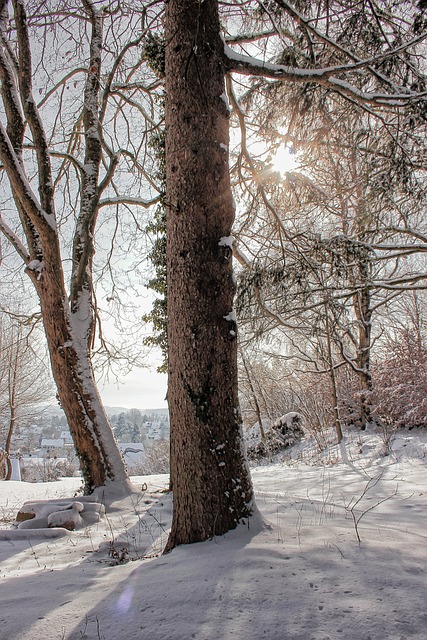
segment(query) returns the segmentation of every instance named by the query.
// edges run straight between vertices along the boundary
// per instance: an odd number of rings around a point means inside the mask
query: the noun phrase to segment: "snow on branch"
[[[136,197],[124,196],[108,197],[100,200],[99,205],[100,209],[101,207],[124,204],[125,205],[134,205],[143,207],[148,208],[160,201],[161,196],[160,195],[150,200],[146,200],[142,198]]]
[[[52,230],[56,231],[56,223],[55,218],[52,214],[48,214],[40,205],[23,170],[9,138],[1,122],[0,124],[0,158],[7,172],[12,187],[23,209],[36,227],[42,222],[46,223]]]
[[[0,230],[14,248],[19,255],[24,261],[26,263],[28,263],[30,259],[30,256],[26,248],[17,235],[4,221],[0,214]]]
[[[388,50],[384,56],[376,57],[370,60],[363,61],[350,50],[327,35],[323,33],[313,25],[311,20],[307,18],[302,14],[290,3],[285,0],[273,0],[280,7],[312,36],[329,47],[348,57],[352,61],[358,63],[362,63],[369,71],[375,77],[389,86],[394,93],[398,93],[399,89],[391,79],[382,73],[376,68],[370,65],[378,60],[382,60],[396,54],[401,51],[407,50],[412,45],[425,39],[425,35],[422,35],[405,43],[394,49],[389,46]]]
[[[366,60],[359,60],[352,63],[316,69],[297,68],[268,62],[238,53],[224,42],[224,51],[226,59],[226,70],[241,74],[265,77],[285,82],[309,83],[323,85],[347,97],[360,103],[384,107],[404,107],[410,103],[422,100],[427,101],[427,92],[416,93],[405,88],[397,88],[395,92],[391,93],[367,92],[340,78],[336,77],[336,74],[353,72],[359,69],[369,67],[377,58],[373,58]],[[378,59],[392,55],[391,51]]]
[[[37,154],[37,160],[40,189],[41,207],[49,218],[54,218],[55,214],[53,204],[53,186],[51,166],[47,140],[44,129],[41,116],[33,96],[32,87],[32,79],[33,75],[31,51],[25,8],[23,3],[18,2],[14,4],[14,14],[18,45],[18,58],[19,68],[18,81],[22,107],[32,135]]]

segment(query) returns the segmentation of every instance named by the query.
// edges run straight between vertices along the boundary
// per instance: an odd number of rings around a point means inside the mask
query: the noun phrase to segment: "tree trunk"
[[[253,402],[255,406],[255,412],[257,417],[260,434],[261,442],[265,441],[266,436],[262,421],[261,409],[260,408],[255,390],[253,385],[252,380],[251,372],[244,356],[241,352],[241,357],[243,365],[246,375]]]
[[[5,458],[6,462],[6,469],[5,480],[10,482],[12,475],[12,463],[10,457],[10,452],[13,432],[14,432],[16,421],[16,413],[15,408],[12,404],[10,410],[10,414],[8,432],[4,449],[6,454]]]
[[[371,279],[371,257],[369,251],[361,244],[356,265],[356,282],[358,288],[353,300],[353,306],[358,325],[358,344],[357,365],[360,384],[359,417],[361,430],[364,431],[372,420],[371,403],[372,377],[370,364],[372,323],[371,294],[369,286]],[[364,190],[359,175],[356,154],[355,150],[352,155],[352,172],[356,185],[356,221],[357,239],[363,243],[365,238],[367,229],[373,224],[371,213],[365,200]]]
[[[86,493],[113,482],[121,492],[129,492],[131,488],[122,458],[98,394],[90,359],[93,325],[92,284],[92,260],[94,252],[94,235],[101,193],[108,183],[106,176],[99,184],[99,173],[102,155],[100,137],[99,108],[103,14],[91,0],[84,0],[83,4],[91,23],[90,56],[84,92],[83,119],[84,163],[81,168],[80,197],[80,209],[74,234],[70,298],[66,295],[54,196],[54,184],[48,140],[33,93],[32,80],[34,75],[32,65],[28,20],[24,2],[13,2],[13,15],[16,27],[17,58],[4,46],[0,51],[0,72],[2,76],[2,97],[7,123],[7,131],[0,125],[0,156],[4,170],[7,175],[27,242],[27,248],[13,230],[3,224],[3,231],[27,266],[26,271],[33,283],[39,297],[54,379],[57,385],[59,400],[66,415],[84,478]],[[27,177],[22,153],[26,128],[33,141],[37,163],[38,200]]]
[[[57,386],[58,397],[67,419],[85,483],[85,493],[91,493],[96,488],[106,486],[113,481],[121,492],[128,493],[131,489],[123,460],[114,438],[112,429],[99,396],[91,363],[88,338],[92,329],[92,311],[88,292],[81,294],[79,303],[72,314],[66,295],[58,248],[53,241],[48,249],[49,242],[45,242],[44,265],[41,273],[35,273],[26,268],[35,286],[40,300],[44,326],[54,379]]]
[[[230,237],[234,214],[228,167],[228,109],[224,90],[223,52],[216,0],[170,0],[167,5],[166,28],[166,154],[167,238],[169,381],[168,393],[171,427],[171,451],[173,475],[174,511],[172,529],[167,546],[167,551],[180,544],[202,541],[230,530],[251,513],[252,487],[242,443],[241,417],[237,389],[237,342],[233,301],[232,254]]]
[[[358,323],[358,332],[359,336],[358,343],[358,357],[357,361],[360,384],[360,422],[361,430],[366,430],[367,425],[371,422],[372,418],[371,411],[371,402],[370,395],[372,388],[372,377],[370,363],[371,339],[371,321],[372,315],[370,293],[368,287],[363,287],[356,296],[354,305],[355,313]]]
[[[10,482],[12,475],[12,463],[10,457],[10,453],[13,433],[14,433],[16,422],[16,397],[17,379],[20,355],[21,335],[21,329],[18,329],[15,348],[10,351],[9,364],[8,394],[9,416],[9,423],[5,446],[6,458],[6,471],[5,480]]]
[[[337,438],[337,443],[340,444],[343,439],[342,427],[339,412],[339,403],[335,372],[333,361],[333,357],[329,319],[329,313],[327,303],[324,307],[325,315],[325,323],[327,347],[329,371],[330,378],[333,407],[334,422]]]

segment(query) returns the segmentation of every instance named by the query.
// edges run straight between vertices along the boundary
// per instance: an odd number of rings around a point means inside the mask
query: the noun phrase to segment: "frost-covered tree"
[[[371,420],[369,401],[372,382],[370,363],[373,318],[389,299],[426,278],[425,260],[409,261],[405,258],[416,252],[426,255],[426,223],[419,214],[426,202],[426,158],[425,72],[416,59],[417,47],[422,47],[425,12],[423,3],[308,3],[292,4],[278,0],[246,14],[246,47],[264,54],[271,82],[260,80],[235,89],[230,81],[231,97],[241,134],[241,145],[233,168],[240,185],[238,191],[241,214],[237,228],[242,266],[252,272],[254,306],[246,316],[265,315],[260,332],[280,326],[287,337],[295,326],[308,337],[313,332],[313,308],[329,310],[322,318],[334,332],[324,330],[322,340],[331,334],[340,355],[334,366],[349,365],[359,380],[359,424],[364,428]],[[300,169],[279,176],[272,162],[277,149],[286,145],[298,154]],[[371,91],[376,85],[391,93],[400,87],[401,95],[417,92],[404,109],[387,108],[388,95],[381,106]],[[265,27],[263,38],[249,37],[248,24]],[[339,86],[347,77],[346,90],[368,88],[363,97],[340,91]],[[264,144],[251,149],[255,131]],[[289,81],[277,81],[286,66]],[[327,82],[336,72],[335,89]],[[319,86],[311,74],[318,68]],[[339,323],[338,308],[345,310]],[[358,65],[352,68],[345,63],[351,60]],[[253,63],[247,56],[245,63],[250,68]]]
[[[425,293],[419,294],[411,292],[403,296],[394,319],[394,326],[390,328],[374,363],[373,372],[374,381],[373,404],[384,425],[389,428],[404,427],[408,428],[425,427],[427,423],[427,402],[426,398],[427,382],[427,330]]]

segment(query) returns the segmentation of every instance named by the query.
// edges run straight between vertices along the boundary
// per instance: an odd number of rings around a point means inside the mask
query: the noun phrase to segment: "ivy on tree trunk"
[[[232,272],[231,228],[235,217],[228,168],[229,114],[224,85],[223,49],[216,0],[171,0],[167,5],[166,30],[166,191],[167,221],[168,363],[169,386],[168,393],[171,427],[171,461],[174,507],[173,523],[167,550],[181,544],[201,541],[235,528],[242,519],[251,513],[252,487],[242,445],[241,417],[237,389],[237,345],[235,315],[233,309],[234,286]]]

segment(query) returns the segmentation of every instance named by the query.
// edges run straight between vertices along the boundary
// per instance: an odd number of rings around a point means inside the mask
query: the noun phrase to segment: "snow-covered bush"
[[[78,464],[77,459],[74,453],[70,453],[67,457],[59,457],[51,456],[44,458],[21,458],[21,471],[22,479],[27,482],[53,482],[57,481],[62,477],[75,477],[78,473]]]
[[[256,426],[246,433],[246,442],[247,454],[250,461],[259,461],[264,458],[269,459],[276,454],[298,443],[304,434],[302,427],[302,416],[295,412],[290,412],[275,420],[269,427],[264,429],[264,435],[263,439],[255,430]]]

